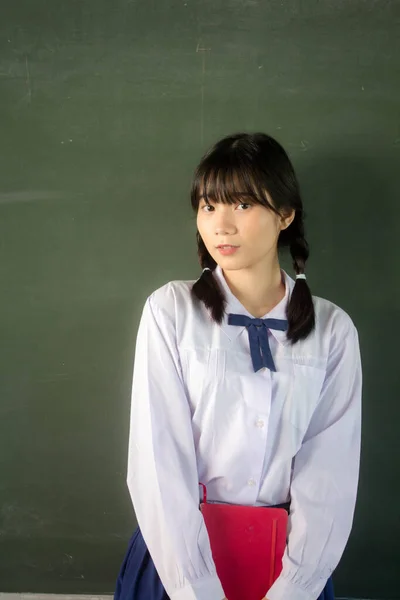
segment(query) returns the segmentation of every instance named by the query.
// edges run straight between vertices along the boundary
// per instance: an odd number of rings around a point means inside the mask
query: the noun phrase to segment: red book
[[[261,600],[266,597],[268,591],[281,572],[282,568],[282,559],[286,545],[288,516],[287,511],[283,508],[252,507],[213,503],[207,503],[205,486],[202,486],[204,491],[204,499],[200,506],[210,539],[212,553],[218,575],[228,600]]]

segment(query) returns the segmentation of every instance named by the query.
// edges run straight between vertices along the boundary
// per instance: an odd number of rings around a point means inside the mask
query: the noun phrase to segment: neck
[[[234,295],[252,316],[261,318],[273,309],[283,298],[285,294],[285,284],[282,280],[282,276],[279,263],[277,256],[275,262],[267,267],[262,263],[248,268],[236,270],[224,270],[223,274],[227,284]]]

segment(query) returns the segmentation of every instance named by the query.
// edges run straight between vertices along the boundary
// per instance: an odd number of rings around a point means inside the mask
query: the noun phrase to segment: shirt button
[[[252,478],[251,477],[248,481],[248,485],[252,487],[256,485],[256,481]]]
[[[265,426],[265,422],[261,419],[258,419],[256,422],[256,427],[261,428],[263,428]]]

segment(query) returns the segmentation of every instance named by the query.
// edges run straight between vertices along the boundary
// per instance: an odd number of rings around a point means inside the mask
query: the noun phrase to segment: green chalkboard
[[[220,137],[231,132],[264,130],[276,137],[289,151],[302,183],[312,253],[308,272],[314,293],[332,299],[351,314],[360,332],[364,367],[364,412],[363,457],[358,508],[352,537],[335,578],[338,596],[398,599],[399,533],[399,375],[397,347],[400,298],[398,181],[400,142],[398,125],[400,52],[398,42],[399,3],[382,0],[286,0],[279,2],[248,0],[16,0],[2,3],[0,23],[0,592],[110,593],[135,520],[125,483],[130,389],[136,330],[143,302],[151,291],[168,280],[195,278],[199,272],[196,256],[194,218],[190,211],[188,193],[192,171],[204,150]]]

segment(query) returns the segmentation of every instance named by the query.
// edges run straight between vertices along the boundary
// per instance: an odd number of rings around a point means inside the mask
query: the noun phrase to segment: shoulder
[[[152,292],[147,299],[146,303],[154,314],[176,321],[178,315],[183,315],[192,308],[193,302],[191,296],[191,290],[195,280],[174,280],[163,285]]]
[[[296,342],[291,348],[292,358],[304,364],[308,364],[311,366],[316,366],[325,370],[334,356],[343,352],[346,345],[350,344],[352,347],[357,345],[358,335],[352,319],[348,313],[340,307],[331,301],[321,297],[313,295],[313,301],[315,313],[315,328],[307,337]]]
[[[309,340],[311,344],[322,339],[325,341],[333,336],[338,338],[352,332],[358,333],[351,316],[342,308],[333,302],[325,298],[316,295],[312,295],[315,314],[315,329],[305,341]],[[296,282],[286,273],[286,277],[289,283],[292,292]]]
[[[359,352],[359,343],[358,332],[352,319],[348,313],[334,303],[323,298],[313,296],[316,319],[316,326],[313,336],[317,346],[322,354],[327,358],[328,363],[335,360],[346,352]]]
[[[321,333],[333,335],[344,335],[349,333],[355,329],[354,322],[348,313],[336,304],[326,299],[317,296],[313,296],[316,320],[316,330]]]
[[[191,289],[195,281],[196,280],[174,280],[163,285],[152,292],[149,297],[150,303],[168,312],[173,309],[178,305],[187,303],[191,297]]]

